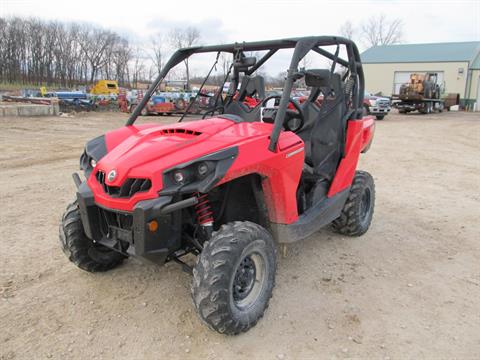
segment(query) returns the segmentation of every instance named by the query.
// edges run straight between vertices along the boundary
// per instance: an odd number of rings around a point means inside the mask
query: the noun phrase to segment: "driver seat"
[[[348,110],[347,105],[343,82],[339,74],[332,74],[328,69],[310,70],[315,71],[322,79],[320,86],[316,88],[312,88],[311,97],[305,102],[303,106],[305,122],[303,128],[296,134],[301,137],[305,144],[305,163],[312,169],[310,171],[315,178],[331,181],[335,175],[336,169],[341,158],[344,139],[345,125],[343,120]],[[321,94],[322,92],[323,96],[320,108],[315,104],[316,98]]]

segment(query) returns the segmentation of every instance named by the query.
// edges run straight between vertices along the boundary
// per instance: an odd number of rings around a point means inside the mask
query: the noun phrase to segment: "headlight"
[[[209,171],[209,167],[207,162],[202,162],[197,165],[197,175],[202,178],[206,176],[207,175]]]
[[[178,165],[173,168],[166,170],[163,175],[163,190],[159,191],[163,195],[169,195],[177,193],[181,193],[206,192],[214,186],[219,181],[220,181],[233,163],[238,153],[238,147],[234,147],[202,157],[197,160]]]
[[[371,99],[370,102],[371,107],[372,106],[376,106],[377,104],[377,100],[375,100]]]
[[[186,185],[201,181],[210,176],[214,174],[215,167],[215,163],[212,161],[199,161],[201,162],[196,162],[185,167],[176,169],[165,173],[164,180],[168,185]]]
[[[83,153],[80,158],[80,169],[84,171],[86,179],[88,178],[95,167],[97,163],[107,152],[105,138],[104,134],[87,142]]]
[[[184,171],[180,170],[178,170],[173,173],[173,175],[174,181],[178,184],[183,184],[185,180],[185,178]]]

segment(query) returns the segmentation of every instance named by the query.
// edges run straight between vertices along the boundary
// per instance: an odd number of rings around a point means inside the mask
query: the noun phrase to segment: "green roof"
[[[480,51],[475,58],[471,63],[469,67],[471,69],[473,69],[480,70]]]
[[[373,47],[365,51],[361,55],[362,63],[401,63],[424,62],[470,62],[470,68],[480,68],[480,41],[472,41],[470,42],[431,43],[425,44],[414,44],[386,45]]]

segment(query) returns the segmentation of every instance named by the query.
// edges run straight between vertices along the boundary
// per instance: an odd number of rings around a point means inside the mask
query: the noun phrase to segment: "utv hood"
[[[111,186],[120,186],[128,177],[135,178],[152,178],[167,169],[181,163],[190,161],[203,155],[217,151],[225,147],[229,142],[227,137],[219,135],[236,124],[232,121],[218,118],[187,123],[179,123],[171,125],[146,125],[135,127],[127,127],[106,135],[107,153],[97,164],[97,170],[101,170],[107,173],[114,169],[116,173],[115,179],[110,181],[106,178],[106,183]],[[232,145],[235,138],[230,138]]]
[[[95,200],[107,206],[114,206],[125,210],[130,209],[137,201],[156,198],[161,190],[164,194],[167,186],[172,189],[172,184],[164,184],[164,174],[173,168],[182,167],[197,161],[202,161],[213,156],[217,161],[222,158],[222,154],[228,153],[231,158],[232,149],[246,141],[250,141],[255,138],[262,137],[267,141],[272,129],[272,124],[256,122],[252,123],[235,121],[222,116],[212,119],[164,125],[150,124],[123,127],[105,135],[106,154],[98,160],[88,179],[88,184],[95,194]],[[142,191],[137,191],[134,195],[126,197],[118,196],[119,188],[123,185],[130,184],[137,179],[135,186],[141,187]]]

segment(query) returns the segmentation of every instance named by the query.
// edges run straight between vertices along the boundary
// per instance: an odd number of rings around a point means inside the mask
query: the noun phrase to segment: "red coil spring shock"
[[[213,214],[208,197],[208,194],[204,194],[196,193],[196,196],[199,202],[195,205],[195,209],[197,216],[197,221],[199,225],[204,226],[212,226],[214,221]]]

